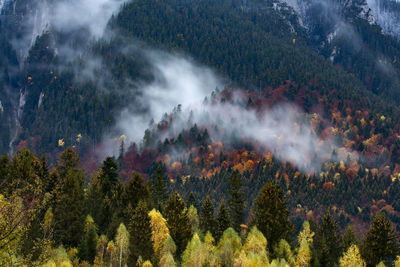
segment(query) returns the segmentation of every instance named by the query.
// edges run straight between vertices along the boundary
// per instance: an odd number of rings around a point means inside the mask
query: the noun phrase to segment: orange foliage
[[[174,162],[171,166],[171,169],[178,172],[181,171],[182,167],[182,163],[178,162]]]
[[[330,182],[325,182],[323,186],[323,188],[327,193],[331,188],[332,190],[335,186],[334,183],[333,183],[329,181]]]

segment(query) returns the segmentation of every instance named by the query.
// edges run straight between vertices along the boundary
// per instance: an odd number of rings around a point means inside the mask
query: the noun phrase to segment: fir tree
[[[207,195],[200,212],[200,228],[205,234],[208,230],[209,231],[214,235],[215,235],[215,230],[216,222],[214,216],[214,206],[211,200],[208,195]]]
[[[225,205],[225,201],[223,200],[222,200],[220,205],[218,211],[216,222],[217,229],[216,230],[215,237],[217,241],[222,237],[224,231],[230,227],[231,227],[231,220],[230,220],[228,212]]]
[[[94,219],[87,215],[84,235],[81,242],[79,246],[79,258],[93,264],[97,251],[96,250],[98,236],[97,233],[97,228],[93,220]]]
[[[343,250],[346,251],[351,245],[355,245],[357,244],[357,240],[355,234],[351,225],[348,225],[344,234],[343,239]]]
[[[163,174],[163,170],[161,166],[159,165],[155,172],[152,176],[150,182],[152,198],[154,203],[155,208],[161,211],[163,210],[164,204],[165,202],[168,198],[167,185],[166,187],[167,181],[166,177]]]
[[[187,210],[186,205],[184,201],[178,193],[179,192],[174,192],[168,201],[167,200],[165,211],[164,211],[171,237],[175,241],[177,248],[177,253],[178,257],[182,253],[190,239],[191,235],[191,227],[189,219],[187,214]]]
[[[228,191],[229,198],[228,200],[228,204],[233,227],[236,232],[241,232],[241,226],[244,222],[245,196],[242,190],[242,177],[237,171],[233,171],[228,181],[230,187]]]
[[[254,202],[253,209],[253,216],[251,224],[256,226],[265,236],[268,242],[269,251],[272,251],[272,249],[281,239],[290,240],[294,230],[293,224],[290,221],[286,201],[280,188],[278,185],[274,185],[269,181],[260,191]]]
[[[148,213],[148,209],[146,204],[144,201],[140,201],[136,208],[132,217],[130,221],[129,227],[130,239],[130,251],[131,251],[129,259],[130,266],[134,265],[139,257],[140,256],[145,260],[151,260],[154,255],[153,243],[152,238],[151,219]]]
[[[315,247],[318,254],[320,264],[323,266],[332,266],[338,262],[339,257],[341,253],[341,241],[338,234],[338,225],[336,221],[330,213],[328,209],[323,217],[319,226],[317,232]]]
[[[55,227],[55,241],[63,244],[68,247],[73,247],[77,246],[82,236],[84,228],[84,190],[83,186],[84,182],[84,176],[82,170],[78,169],[77,168],[79,161],[78,155],[73,150],[68,148],[62,153],[57,170],[59,170],[61,182],[58,186],[55,197],[54,213]]]
[[[375,216],[371,224],[369,231],[367,232],[365,241],[363,242],[362,251],[362,257],[366,260],[367,266],[374,266],[383,260],[394,260],[399,250],[398,238],[399,238],[398,234],[394,231],[392,224],[386,217],[383,213],[380,213]]]

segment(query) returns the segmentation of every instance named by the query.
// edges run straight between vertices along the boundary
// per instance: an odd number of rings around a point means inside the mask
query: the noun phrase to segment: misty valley
[[[216,266],[237,267],[264,266],[279,267],[330,266],[351,267],[400,266],[400,2],[395,0],[13,0],[0,0],[0,266],[187,267]]]

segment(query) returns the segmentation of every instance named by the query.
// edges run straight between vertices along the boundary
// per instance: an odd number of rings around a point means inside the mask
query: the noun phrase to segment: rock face
[[[311,29],[315,27],[314,24],[317,22],[325,22],[326,26],[331,29],[331,32],[326,35],[331,38],[342,19],[344,21],[351,10],[352,15],[367,20],[372,25],[377,24],[382,28],[384,33],[400,38],[400,1],[396,0],[279,0],[278,3],[284,4],[292,8],[299,16],[304,25],[307,29]]]
[[[400,39],[400,1],[390,0],[368,0],[368,5],[371,9],[372,13],[375,18],[377,22],[381,27],[383,29],[384,33],[392,35],[399,39]]]

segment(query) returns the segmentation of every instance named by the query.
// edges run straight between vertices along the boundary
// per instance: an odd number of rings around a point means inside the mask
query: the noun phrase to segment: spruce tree
[[[129,223],[130,218],[130,214],[136,207],[140,200],[149,201],[150,193],[148,187],[144,182],[143,178],[137,173],[135,173],[128,183],[123,187],[123,191],[121,196],[122,204],[121,209],[122,207],[122,214],[121,216],[125,222]]]
[[[168,201],[167,200],[166,206],[164,211],[171,237],[175,241],[177,248],[177,253],[178,257],[184,250],[191,237],[191,227],[189,219],[187,214],[187,210],[186,205],[184,201],[181,197],[178,192],[174,192]]]
[[[152,238],[151,219],[148,213],[147,205],[144,201],[140,201],[136,208],[132,217],[130,221],[129,227],[130,239],[130,247],[129,266],[134,266],[140,256],[145,260],[152,260],[154,255],[153,243]]]
[[[79,258],[86,261],[90,263],[94,263],[93,262],[97,253],[96,249],[98,236],[97,233],[97,228],[91,216],[87,216],[85,226],[85,231],[83,237],[79,246]]]
[[[229,198],[228,200],[228,204],[233,227],[235,231],[239,233],[241,230],[241,224],[244,224],[245,197],[244,193],[242,191],[242,177],[237,171],[233,171],[228,181],[230,187],[228,191]]]
[[[224,231],[230,227],[231,227],[231,220],[230,220],[228,212],[225,205],[225,201],[223,200],[222,200],[220,205],[218,211],[216,222],[217,230],[216,228],[215,238],[218,243],[219,240],[222,236]]]
[[[61,181],[56,191],[54,208],[55,232],[55,241],[61,243],[67,247],[76,247],[80,241],[83,233],[85,220],[84,209],[84,176],[83,171],[77,168],[79,161],[78,155],[71,149],[67,148],[62,154],[57,169],[60,174],[60,179]]]
[[[151,193],[155,208],[161,211],[163,210],[165,201],[168,199],[167,183],[167,179],[163,174],[163,170],[161,166],[159,165],[155,172],[152,176],[150,181]]]
[[[273,247],[278,244],[281,239],[291,240],[294,229],[293,225],[289,219],[289,216],[285,198],[279,186],[278,185],[274,185],[269,181],[260,191],[254,202],[252,211],[253,215],[251,225],[255,225],[264,235],[267,238],[269,251],[273,251]]]
[[[200,228],[205,234],[208,230],[209,231],[213,234],[213,237],[215,234],[215,230],[216,222],[214,216],[214,206],[211,200],[208,195],[207,195],[200,212]]]
[[[362,257],[366,260],[367,266],[374,266],[381,261],[386,260],[395,260],[396,255],[399,253],[399,236],[393,228],[392,224],[386,217],[383,213],[380,213],[375,216],[372,222],[369,230],[366,235],[365,239],[362,246]]]
[[[343,251],[347,251],[347,250],[351,245],[355,245],[357,244],[357,240],[355,234],[351,225],[348,225],[344,234],[343,239]]]
[[[338,225],[336,221],[331,214],[329,210],[327,210],[322,219],[317,231],[315,242],[315,248],[319,257],[319,261],[322,266],[331,266],[336,265],[341,254],[341,241],[338,234]]]

